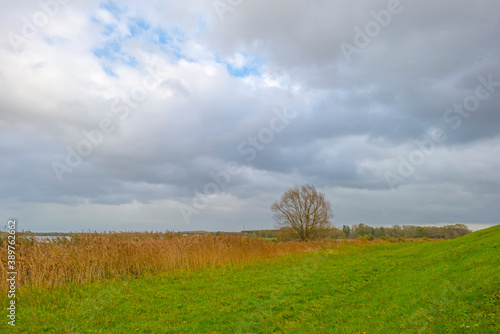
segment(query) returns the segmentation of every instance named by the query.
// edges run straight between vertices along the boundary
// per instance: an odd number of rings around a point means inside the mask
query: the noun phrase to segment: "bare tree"
[[[318,236],[331,227],[330,219],[334,216],[330,204],[325,198],[324,194],[318,192],[313,185],[304,185],[288,189],[282,196],[280,200],[276,202],[270,207],[274,214],[274,218],[276,222],[276,228],[291,227],[297,234],[301,241],[307,240]]]

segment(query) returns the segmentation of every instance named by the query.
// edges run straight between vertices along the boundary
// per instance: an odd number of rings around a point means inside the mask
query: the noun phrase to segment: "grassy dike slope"
[[[165,274],[143,278],[66,287],[49,290],[20,291],[17,325],[15,329],[6,327],[7,317],[3,316],[0,332],[25,333],[470,333],[500,333],[500,225],[449,241],[371,244],[366,246],[349,245],[338,249],[294,255],[213,269]]]

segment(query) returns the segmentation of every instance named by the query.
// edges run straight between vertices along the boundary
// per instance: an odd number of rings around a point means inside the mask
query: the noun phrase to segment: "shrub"
[[[398,242],[406,242],[406,239],[403,237],[399,237],[398,240]]]

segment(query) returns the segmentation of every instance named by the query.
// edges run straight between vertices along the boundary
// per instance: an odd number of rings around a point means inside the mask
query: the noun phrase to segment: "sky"
[[[500,1],[488,0],[397,1],[285,0],[96,1],[43,0],[39,1],[10,1],[2,6],[0,17],[0,208],[6,226],[8,218],[18,218],[18,230],[75,232],[84,231],[235,231],[274,228],[270,206],[290,187],[311,183],[329,199],[334,213],[333,226],[364,223],[373,226],[467,224],[473,231],[500,223]]]

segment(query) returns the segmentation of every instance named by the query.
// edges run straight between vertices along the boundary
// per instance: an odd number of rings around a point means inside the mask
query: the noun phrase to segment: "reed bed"
[[[216,267],[228,264],[275,257],[292,253],[301,253],[328,248],[335,248],[340,246],[343,242],[323,241],[299,242],[295,241],[283,242],[272,242],[256,238],[233,236],[183,236],[172,233],[128,233],[109,232],[105,233],[79,233],[71,235],[71,240],[60,238],[50,242],[40,242],[33,239],[24,239],[16,245],[17,286],[52,287],[73,283],[81,283],[128,277],[138,277],[146,273],[156,273],[180,270],[195,270],[208,267]],[[7,256],[1,256],[0,263],[2,277],[1,290],[7,290]],[[2,249],[6,248],[5,240],[1,240]]]

